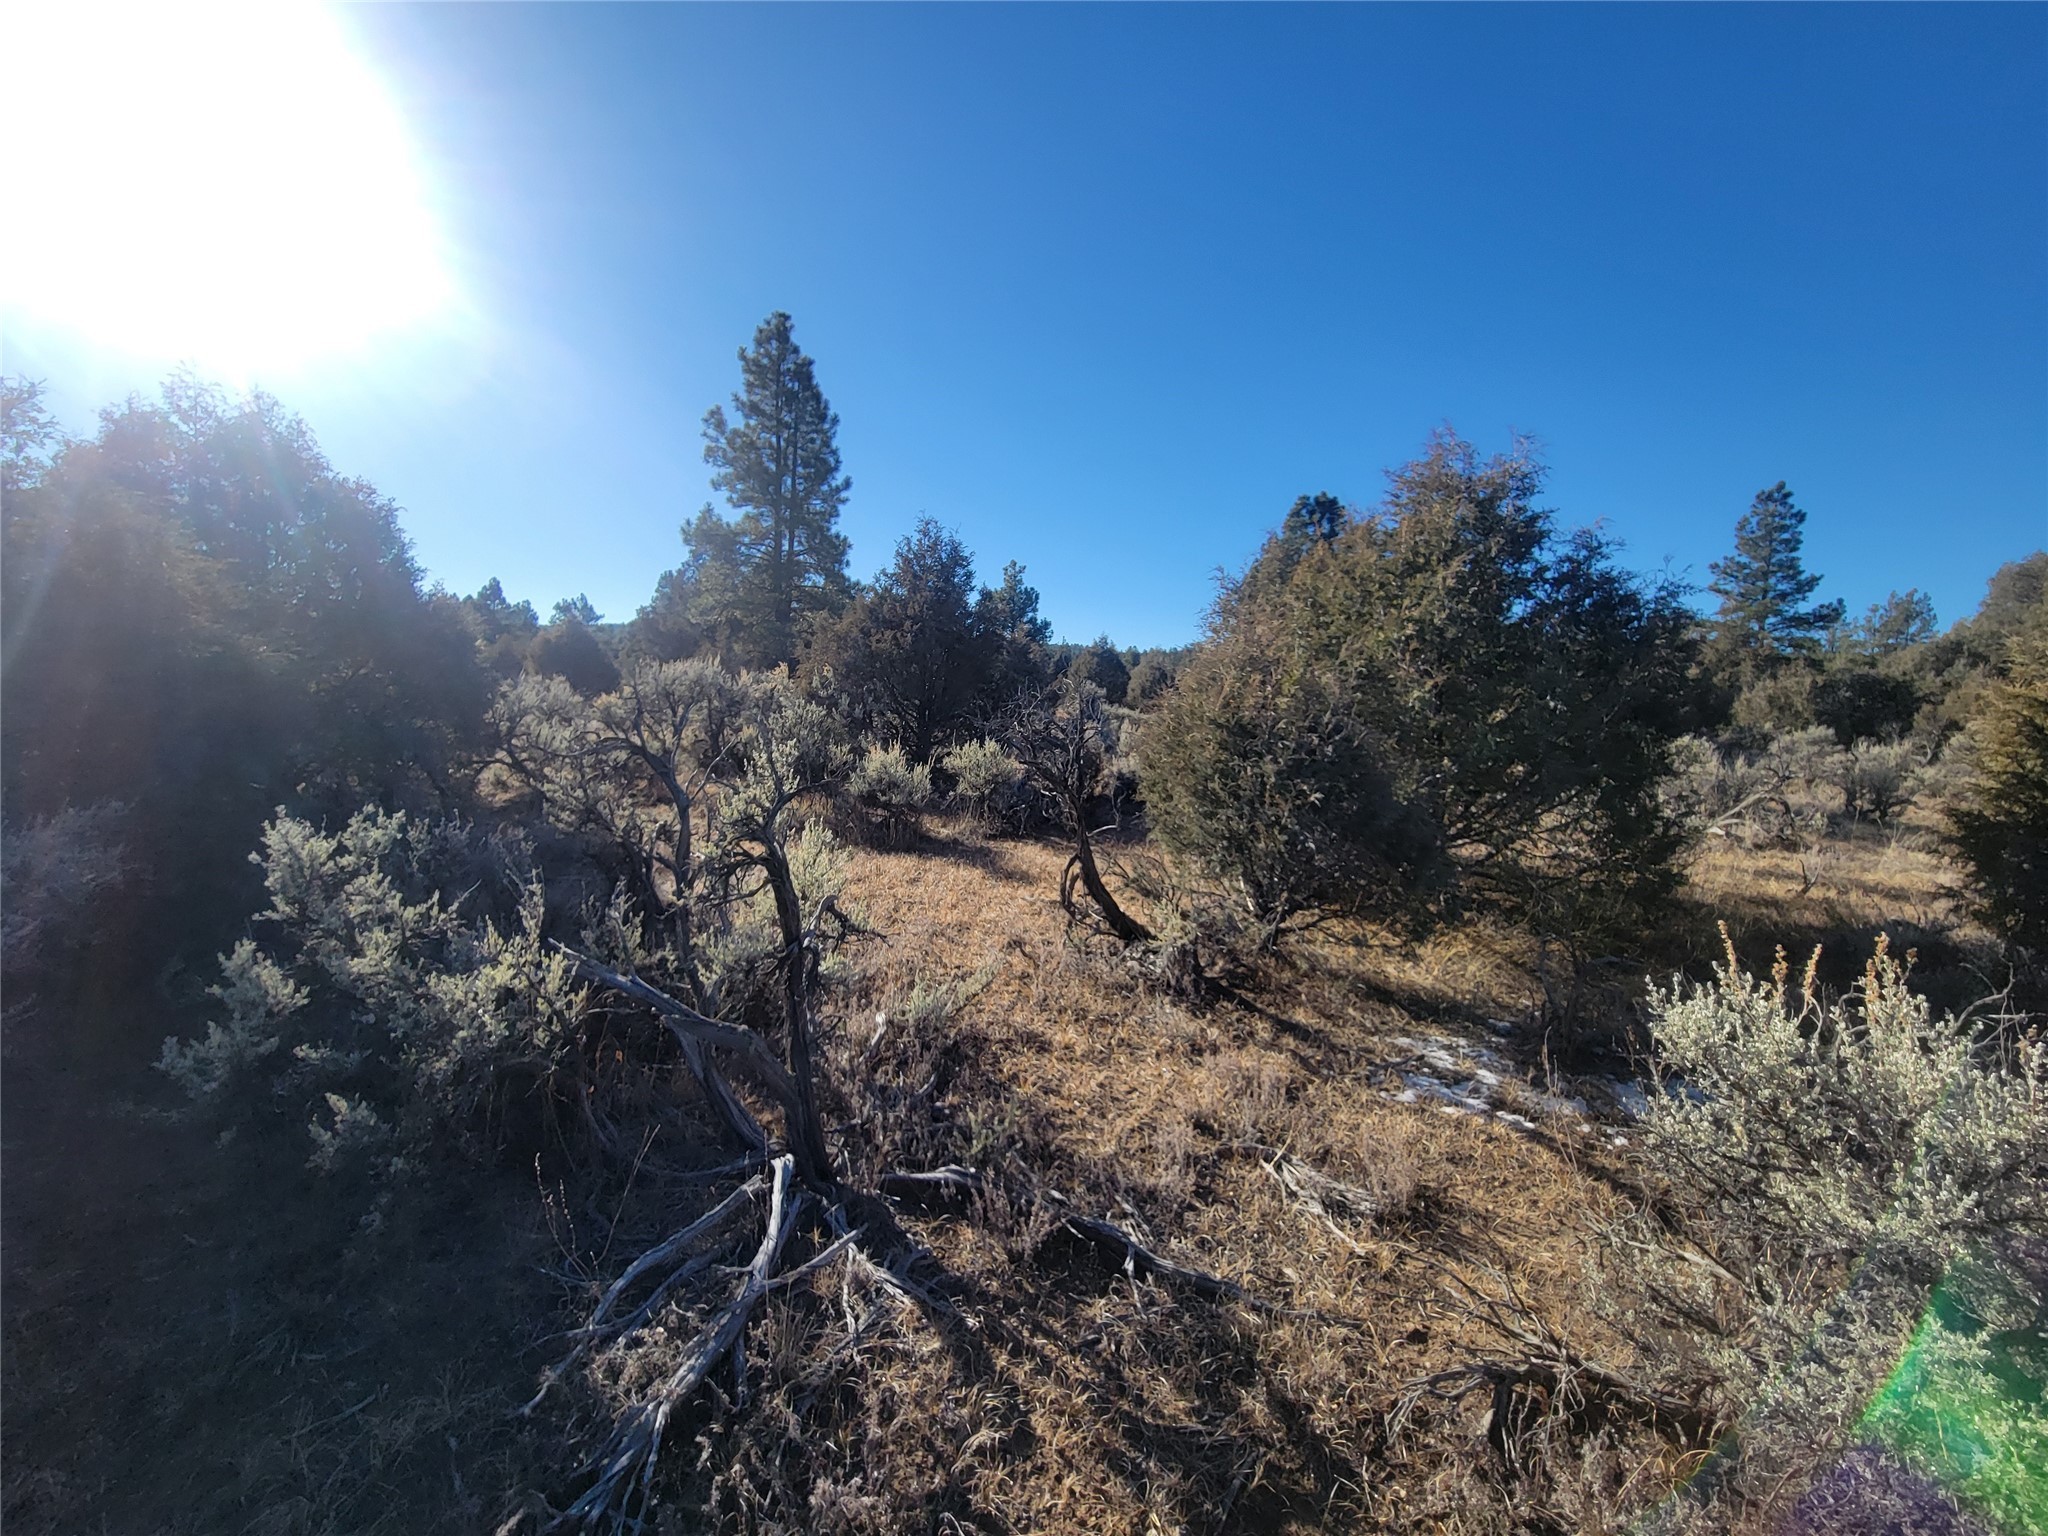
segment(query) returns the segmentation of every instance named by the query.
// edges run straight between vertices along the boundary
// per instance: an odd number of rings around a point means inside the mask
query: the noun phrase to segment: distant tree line
[[[733,674],[779,670],[874,750],[901,753],[900,791],[916,801],[918,772],[950,789],[973,766],[963,805],[994,826],[1030,778],[993,741],[1019,701],[1097,696],[1106,711],[1092,792],[1145,811],[1164,848],[1223,888],[1262,935],[1346,913],[1410,926],[1495,907],[1597,949],[1669,893],[1677,835],[1657,794],[1677,738],[1702,734],[1730,750],[1818,724],[1843,742],[1906,741],[1935,756],[1973,720],[1981,796],[1956,824],[1995,921],[2014,937],[2040,944],[2039,706],[2048,553],[1999,570],[1977,615],[1942,631],[1925,596],[1908,589],[1852,618],[1802,564],[1803,512],[1782,482],[1759,493],[1711,576],[1717,610],[1700,616],[1677,584],[1630,575],[1598,536],[1564,529],[1540,503],[1544,468],[1525,444],[1491,459],[1444,432],[1365,510],[1322,492],[1297,499],[1251,567],[1223,584],[1200,643],[1171,651],[1055,641],[1020,564],[986,585],[957,533],[920,519],[871,582],[853,579],[839,519],[849,493],[833,413],[786,314],[774,314],[740,353],[740,389],[703,418],[703,453],[726,510],[705,506],[682,530],[684,557],[631,619],[609,623],[581,593],[541,614],[493,580],[463,599],[424,586],[391,502],[327,464],[306,426],[265,395],[236,400],[187,376],[105,411],[91,438],[65,441],[30,383],[5,385],[6,709],[0,719],[0,788],[15,826],[106,803],[126,805],[126,854],[176,919],[154,930],[169,951],[246,909],[252,833],[275,806],[319,820],[374,805],[448,812],[475,808],[479,767],[504,750],[502,689],[550,679],[585,701],[614,697],[650,665],[701,660]]]

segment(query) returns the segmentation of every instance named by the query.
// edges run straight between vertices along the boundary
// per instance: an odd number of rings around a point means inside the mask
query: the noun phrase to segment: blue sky
[[[987,577],[1021,559],[1059,633],[1167,645],[1194,637],[1218,566],[1241,566],[1297,493],[1326,489],[1360,503],[1444,421],[1488,450],[1534,433],[1552,465],[1550,501],[1567,525],[1603,521],[1635,566],[1705,576],[1756,490],[1783,478],[1808,512],[1807,561],[1854,610],[1908,585],[1931,592],[1944,623],[1971,610],[1995,566],[2048,544],[2048,7],[572,7],[451,5],[352,9],[341,18],[401,109],[461,280],[462,319],[345,359],[276,366],[252,374],[307,417],[335,462],[396,497],[429,574],[464,592],[493,574],[541,607],[578,590],[623,619],[681,554],[677,527],[710,497],[698,422],[737,383],[736,351],[770,309],[787,309],[841,420],[855,573],[869,575],[920,514],[959,528]],[[46,379],[67,425],[161,376],[169,361],[9,310],[4,367]]]

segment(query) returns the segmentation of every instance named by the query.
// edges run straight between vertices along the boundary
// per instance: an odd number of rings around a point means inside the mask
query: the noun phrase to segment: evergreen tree
[[[558,600],[552,611],[550,622],[554,624],[577,623],[587,627],[594,627],[602,622],[602,614],[596,610],[585,594],[579,593],[575,597]]]
[[[1040,593],[1024,581],[1024,566],[1012,560],[1004,565],[1002,582],[998,587],[981,589],[975,605],[975,628],[991,649],[995,660],[988,681],[987,705],[998,707],[1006,705],[1021,693],[1042,688],[1050,676],[1051,664],[1047,652],[1052,626],[1039,615]]]
[[[836,440],[838,421],[816,383],[812,360],[793,343],[791,316],[778,310],[760,325],[751,348],[741,350],[742,384],[728,412],[715,405],[704,417],[705,459],[716,471],[712,482],[739,516],[728,522],[707,506],[684,535],[694,555],[701,557],[700,593],[712,606],[720,651],[740,664],[773,666],[794,661],[807,618],[838,613],[852,595],[845,569],[848,545],[835,526],[851,485],[842,470]]]
[[[1882,604],[1871,605],[1863,617],[1840,626],[1830,638],[1830,650],[1838,657],[1853,661],[1881,662],[1934,638],[1939,625],[1931,599],[1916,588],[1903,592],[1893,591]]]
[[[857,720],[922,765],[966,719],[985,693],[996,658],[996,641],[977,624],[973,557],[956,535],[927,517],[897,545],[894,562],[818,641],[810,656],[847,694]]]
[[[1843,619],[1844,609],[1840,601],[1800,607],[1820,585],[1821,575],[1806,572],[1801,555],[1806,514],[1795,505],[1785,482],[1759,492],[1737,527],[1735,553],[1710,565],[1714,579],[1708,588],[1722,600],[1716,622],[1718,642],[1745,665],[1768,667],[1785,656],[1812,654],[1824,634]]]
[[[1673,588],[1632,578],[1594,534],[1561,535],[1538,502],[1544,470],[1525,446],[1490,460],[1446,432],[1394,476],[1382,507],[1304,552],[1284,524],[1243,578],[1227,583],[1179,680],[1147,715],[1138,747],[1152,827],[1169,850],[1223,878],[1269,936],[1296,917],[1346,911],[1432,922],[1471,904],[1512,908],[1540,932],[1578,943],[1626,931],[1671,883],[1676,838],[1656,797],[1683,714],[1689,619]]]
[[[1074,650],[1065,675],[1072,681],[1090,683],[1099,689],[1109,704],[1122,705],[1127,696],[1130,679],[1130,670],[1122,655],[1105,633],[1091,643]]]
[[[493,675],[504,679],[522,671],[527,653],[541,626],[531,602],[512,603],[506,598],[499,580],[493,577],[473,595],[460,600],[462,619],[476,640],[479,658]]]
[[[1951,811],[1954,844],[1976,879],[1980,917],[2010,940],[2037,951],[2048,951],[2048,608],[2040,608],[2031,622],[2006,641],[2003,676],[1989,686],[1982,710],[1969,729],[1975,745],[1975,774]]]

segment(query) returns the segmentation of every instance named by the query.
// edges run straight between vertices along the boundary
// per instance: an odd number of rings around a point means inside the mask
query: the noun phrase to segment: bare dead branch
[[[618,1532],[637,1527],[652,1505],[652,1484],[666,1430],[675,1409],[703,1384],[718,1365],[738,1349],[753,1311],[774,1281],[782,1251],[792,1231],[805,1197],[792,1189],[796,1160],[786,1153],[773,1159],[770,1208],[761,1243],[743,1272],[740,1288],[699,1334],[673,1372],[621,1418],[592,1468],[596,1480],[555,1523],[591,1530],[606,1524]]]

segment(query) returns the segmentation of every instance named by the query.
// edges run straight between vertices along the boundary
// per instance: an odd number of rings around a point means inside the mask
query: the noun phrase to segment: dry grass
[[[1112,956],[1075,945],[1055,897],[1063,851],[1033,844],[964,842],[921,853],[863,853],[851,883],[885,941],[865,956],[841,1070],[932,1085],[914,1121],[873,1111],[860,1122],[877,1164],[1008,1166],[1131,1228],[1175,1260],[1225,1276],[1298,1315],[1265,1314],[1134,1284],[1045,1230],[1019,1232],[997,1212],[978,1219],[906,1218],[958,1282],[969,1346],[917,1323],[899,1326],[848,1388],[841,1414],[789,1429],[791,1456],[844,1473],[814,1480],[802,1504],[752,1488],[754,1518],[788,1529],[951,1530],[1074,1532],[1489,1528],[1483,1509],[1465,1507],[1472,1426],[1429,1425],[1402,1462],[1382,1442],[1385,1416],[1405,1382],[1492,1346],[1464,1333],[1427,1261],[1500,1263],[1556,1320],[1575,1324],[1580,1215],[1606,1197],[1600,1177],[1545,1139],[1387,1099],[1376,1064],[1403,1054],[1387,1037],[1413,1025],[1377,980],[1331,956],[1302,974],[1299,993],[1336,1005],[1307,1016],[1236,1002],[1199,1009],[1142,985]],[[1387,1216],[1343,1231],[1301,1209],[1267,1170],[1255,1148],[1276,1147],[1380,1197]],[[747,1457],[740,1453],[696,1498],[735,1500]],[[966,999],[948,1016],[911,1003],[949,988]],[[888,1016],[886,1067],[868,1046],[876,1015]],[[902,1038],[917,1018],[927,1038]]]
[[[1618,1197],[1602,1139],[1546,1123],[1536,1133],[1389,1097],[1387,1066],[1418,1027],[1484,1040],[1544,1087],[1543,1040],[1488,1027],[1532,1018],[1542,996],[1533,948],[1513,932],[1476,924],[1412,949],[1387,940],[1311,946],[1200,1007],[1158,989],[1110,952],[1075,942],[1056,898],[1065,849],[955,832],[912,851],[857,853],[849,891],[880,937],[853,954],[825,1043],[835,1135],[861,1184],[887,1170],[966,1162],[1001,1180],[1052,1187],[1179,1262],[1233,1279],[1285,1311],[1202,1300],[1120,1274],[1046,1218],[991,1195],[975,1211],[901,1216],[935,1260],[952,1312],[926,1315],[855,1293],[835,1267],[772,1299],[749,1340],[746,1401],[731,1379],[670,1438],[667,1530],[1155,1536],[1179,1532],[1596,1530],[1669,1488],[1684,1451],[1647,1433],[1617,1431],[1576,1442],[1538,1485],[1486,1454],[1481,1401],[1420,1412],[1393,1444],[1387,1420],[1406,1383],[1500,1349],[1456,1302],[1443,1272],[1502,1275],[1589,1354],[1619,1350],[1587,1308],[1581,1280],[1588,1219]],[[215,1187],[186,1218],[143,1226],[96,1291],[79,1276],[121,1246],[117,1218],[9,1261],[7,1515],[13,1529],[202,1530],[535,1529],[576,1490],[567,1451],[626,1382],[592,1379],[557,1397],[531,1430],[505,1423],[552,1352],[530,1346],[580,1299],[534,1273],[542,1260],[612,1274],[639,1236],[673,1230],[707,1191],[647,1176],[626,1192],[555,1191],[553,1239],[538,1230],[531,1177],[472,1187],[472,1201],[350,1256],[346,1222],[252,1237],[208,1265],[185,1264],[194,1231],[209,1245],[313,1199],[297,1172],[280,1172],[266,1197]],[[1799,850],[1709,850],[1693,867],[1687,919],[1656,964],[1693,964],[1687,929],[1725,915],[1747,953],[1823,940],[1860,965],[1864,934],[1910,922],[1936,979],[1968,977],[1978,943],[1939,893],[1947,875],[1921,824],[1851,829],[1802,870]],[[1371,1222],[1305,1210],[1266,1167],[1274,1148],[1373,1195],[1384,1213]],[[185,1153],[172,1176],[207,1181]],[[118,1319],[88,1343],[89,1318]],[[677,1163],[714,1154],[677,1144]]]

